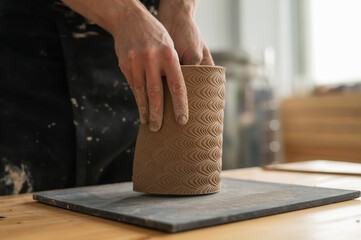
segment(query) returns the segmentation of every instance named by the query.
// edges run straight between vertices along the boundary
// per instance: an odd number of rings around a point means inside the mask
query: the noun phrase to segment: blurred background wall
[[[358,28],[361,18],[358,12],[361,8],[361,1],[354,0],[207,0],[201,0],[196,18],[200,30],[212,53],[216,64],[227,67],[227,91],[225,117],[223,165],[225,169],[240,167],[258,166],[288,160],[289,145],[298,152],[311,146],[298,144],[298,138],[290,145],[289,136],[295,136],[284,130],[293,131],[295,123],[289,117],[285,120],[283,116],[296,116],[284,111],[295,110],[305,99],[294,100],[296,105],[282,109],[283,103],[286,99],[320,94],[324,92],[360,92],[361,68],[357,59],[361,57],[361,34]],[[338,123],[331,126],[329,132],[317,132],[318,127],[298,127],[296,131],[300,131],[304,133],[305,129],[314,129],[305,137],[318,137],[323,134],[330,134],[335,137],[334,129],[351,122],[355,123],[352,131],[360,134],[351,138],[357,141],[353,148],[361,148],[361,125],[357,124],[358,118],[350,120],[350,117],[361,117],[361,106],[356,104],[354,111],[360,111],[360,115],[348,116],[346,123],[338,122],[340,109],[329,108]],[[313,119],[320,125],[328,124],[328,117],[316,116],[312,115]],[[309,157],[315,156],[332,158],[332,154],[315,155]],[[347,140],[350,133],[337,133],[345,135]]]

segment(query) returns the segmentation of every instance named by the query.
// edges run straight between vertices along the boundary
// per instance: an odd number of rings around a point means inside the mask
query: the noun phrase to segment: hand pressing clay
[[[212,66],[182,66],[182,71],[187,89],[189,105],[189,119],[187,125],[179,126],[174,117],[170,93],[167,86],[164,87],[165,91],[164,96],[165,100],[163,125],[159,132],[151,132],[147,125],[140,125],[136,146],[133,170],[133,191],[155,194],[186,195],[195,195],[215,193],[219,191],[221,178],[222,139],[225,92],[225,68]]]

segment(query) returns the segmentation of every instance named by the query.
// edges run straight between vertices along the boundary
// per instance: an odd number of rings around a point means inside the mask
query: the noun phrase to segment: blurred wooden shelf
[[[321,96],[298,97],[285,99],[282,104],[282,111],[281,118],[283,129],[283,135],[285,155],[285,161],[289,162],[319,159],[325,159],[341,161],[357,162],[361,162],[361,93],[339,94]]]

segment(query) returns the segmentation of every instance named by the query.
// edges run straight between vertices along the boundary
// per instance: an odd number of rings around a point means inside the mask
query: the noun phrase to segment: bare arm
[[[163,91],[162,76],[166,76],[172,99],[175,117],[180,125],[184,125],[188,120],[188,103],[185,84],[180,68],[179,58],[172,39],[163,25],[148,12],[138,0],[62,0],[71,8],[87,18],[93,21],[106,30],[112,35],[115,41],[115,47],[118,58],[119,65],[127,80],[135,96],[139,111],[141,123],[144,124],[149,123],[150,130],[154,131],[158,131],[161,126],[163,118]]]
[[[203,40],[195,22],[195,14],[198,4],[198,0],[160,0],[160,3],[158,13],[158,19],[165,27],[174,41],[175,47],[182,64],[197,65],[197,64],[208,65],[214,65],[211,55],[208,48]]]

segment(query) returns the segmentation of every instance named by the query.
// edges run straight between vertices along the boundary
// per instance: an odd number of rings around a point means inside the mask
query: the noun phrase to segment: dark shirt
[[[132,92],[118,66],[112,36],[102,29],[71,10],[59,1],[33,0],[5,1],[0,0],[0,195],[14,194],[60,188],[125,181],[131,181],[134,148],[139,122],[137,109]],[[157,1],[144,1],[145,6],[156,14]]]

